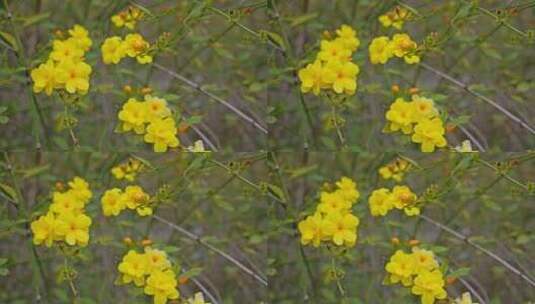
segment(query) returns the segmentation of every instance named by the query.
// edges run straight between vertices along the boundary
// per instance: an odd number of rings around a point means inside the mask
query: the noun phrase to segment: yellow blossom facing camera
[[[147,261],[147,271],[150,273],[154,271],[162,271],[171,267],[171,264],[167,258],[167,255],[165,251],[160,250],[149,247],[145,247],[144,251]]]
[[[410,134],[413,129],[413,108],[410,103],[406,101],[402,98],[397,98],[391,105],[385,116],[389,123],[387,127],[387,131],[392,131],[392,132],[400,130],[405,134]]]
[[[53,192],[53,202],[48,209],[56,214],[77,214],[81,213],[84,207],[84,202],[80,200],[75,197],[73,191],[68,191],[64,192]]]
[[[71,38],[66,40],[53,40],[53,49],[50,54],[50,58],[58,62],[68,61],[77,63],[81,61],[84,55],[84,49],[79,48],[77,40]]]
[[[360,44],[360,40],[357,37],[357,32],[351,27],[347,25],[342,25],[338,30],[337,28],[336,33],[340,42],[341,42],[344,47],[352,52],[356,51]]]
[[[123,258],[121,262],[118,266],[118,270],[122,275],[122,282],[127,284],[133,282],[137,287],[145,285],[145,276],[147,273],[147,269],[148,263],[146,256],[138,253],[134,250],[129,250],[127,254]]]
[[[351,213],[332,212],[326,216],[326,220],[331,222],[334,227],[332,234],[332,239],[333,243],[339,246],[353,247],[357,240],[357,233],[356,231],[359,224],[359,219]]]
[[[84,62],[75,62],[66,60],[68,61],[62,61],[58,66],[59,69],[63,70],[66,76],[64,86],[66,91],[70,93],[78,93],[83,95],[88,93],[89,85],[89,78],[92,70],[91,66]]]
[[[320,46],[320,50],[317,55],[317,58],[325,62],[346,62],[350,61],[351,57],[351,49],[346,48],[344,40],[336,39],[331,41],[327,40],[322,40]]]
[[[331,71],[335,76],[332,83],[332,87],[333,91],[339,94],[343,93],[347,95],[354,95],[357,88],[356,78],[359,72],[359,69],[357,65],[351,62],[346,62],[332,61],[328,62],[325,68]]]
[[[438,115],[438,112],[435,107],[432,99],[423,97],[418,95],[413,95],[411,103],[412,108],[412,122],[417,123],[426,119],[432,118]]]
[[[389,59],[393,57],[393,51],[390,43],[390,39],[386,36],[382,36],[373,39],[369,46],[369,52],[370,62],[373,64],[385,64]]]
[[[179,146],[179,141],[176,135],[177,129],[175,125],[175,121],[171,118],[167,118],[161,119],[154,120],[149,124],[147,128],[147,132],[144,137],[145,142],[154,144],[154,152],[166,152],[169,147],[173,148]]]
[[[435,147],[446,147],[447,142],[444,136],[445,132],[442,120],[437,117],[432,119],[425,119],[421,121],[416,125],[414,129],[414,133],[411,138],[413,142],[421,144],[421,152],[433,152],[435,149]]]
[[[73,28],[68,30],[69,35],[70,35],[77,47],[85,52],[89,50],[92,45],[92,41],[89,37],[89,33],[88,33],[87,29],[86,29],[80,25],[76,24]]]
[[[433,304],[435,301],[435,299],[444,299],[448,296],[444,288],[444,281],[443,276],[439,269],[431,271],[423,271],[418,274],[414,280],[414,285],[411,290],[413,294],[421,296],[421,304]]]
[[[64,222],[63,228],[59,233],[64,237],[66,244],[72,245],[87,246],[89,239],[89,227],[91,224],[91,218],[84,214],[73,214],[65,213],[59,215],[58,220]]]
[[[439,266],[438,262],[436,261],[435,256],[433,252],[429,250],[422,249],[418,247],[412,247],[412,254],[414,258],[414,262],[415,272],[418,273],[425,271],[431,271],[438,268]]]
[[[391,256],[390,261],[386,264],[385,269],[390,275],[389,279],[391,283],[396,283],[401,282],[405,286],[409,286],[413,284],[412,276],[414,273],[414,267],[415,263],[413,256],[404,252],[401,250],[397,250],[394,255]]]
[[[301,82],[301,91],[304,93],[311,92],[315,95],[319,95],[321,89],[326,87],[333,83],[336,76],[334,72],[324,67],[320,60],[313,63],[309,64],[298,72],[298,76]]]
[[[123,106],[121,110],[118,115],[118,117],[122,122],[121,131],[129,131],[133,130],[137,134],[143,134],[145,131],[145,124],[147,121],[147,115],[146,104],[142,102],[138,101],[134,98],[130,98]]]
[[[107,38],[104,42],[101,47],[102,59],[105,64],[118,64],[126,55],[126,49],[124,44],[122,38],[117,36]]]
[[[144,99],[145,99],[146,108],[147,112],[147,121],[150,122],[168,117],[171,115],[171,110],[167,107],[167,103],[164,99],[149,95],[145,95]]]
[[[57,68],[56,64],[53,61],[49,60],[31,71],[30,75],[32,79],[33,83],[33,90],[35,93],[39,93],[43,90],[47,95],[51,95],[54,89],[60,87],[66,80],[67,76],[66,72],[61,69]]]
[[[56,216],[50,212],[40,217],[36,220],[32,222],[30,226],[33,234],[33,242],[35,245],[39,245],[43,243],[48,247],[51,247],[54,241],[61,239],[61,232],[64,231],[64,227],[65,223],[61,221],[57,220]]]
[[[166,270],[162,271],[158,270],[151,273],[147,279],[145,288],[144,289],[145,294],[154,296],[154,304],[166,304],[168,299],[179,299],[179,293],[177,289],[177,281],[175,277],[175,273],[170,270]]]
[[[106,191],[101,199],[102,208],[104,216],[117,216],[120,212],[126,208],[125,201],[121,199],[123,194],[121,189],[114,188]]]
[[[316,214],[309,216],[304,220],[298,223],[298,229],[301,235],[301,244],[306,245],[311,244],[315,247],[319,247],[321,241],[326,237],[330,236],[334,231],[334,224],[330,221],[326,221],[320,213],[316,213]]]
[[[385,216],[390,210],[394,208],[391,198],[391,194],[389,189],[383,188],[379,188],[381,189],[374,190],[369,198],[369,205],[372,216]]]

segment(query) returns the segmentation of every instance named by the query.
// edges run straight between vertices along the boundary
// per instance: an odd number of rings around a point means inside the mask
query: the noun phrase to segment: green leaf
[[[12,47],[15,52],[18,52],[18,47],[15,38],[10,34],[6,32],[0,31],[0,38],[6,43]]]
[[[50,14],[50,12],[46,12],[46,13],[37,14],[29,17],[24,18],[23,27],[27,27],[46,19],[49,18]]]
[[[17,202],[17,195],[15,190],[10,186],[6,184],[0,183],[0,189],[1,191],[15,202]]]
[[[316,12],[308,14],[290,18],[288,18],[290,21],[290,27],[295,27],[301,25],[314,19],[318,17],[318,13]]]
[[[454,271],[449,274],[450,277],[454,277],[456,278],[468,275],[470,272],[470,268],[468,267],[463,267]]]
[[[263,30],[262,33],[267,36],[268,39],[274,43],[279,46],[284,50],[286,49],[285,44],[283,39],[280,35],[273,32]]]
[[[0,116],[0,124],[5,124],[9,121],[9,117],[5,116]]]
[[[180,275],[182,277],[191,278],[199,275],[202,273],[203,269],[202,267],[194,267],[185,272]]]

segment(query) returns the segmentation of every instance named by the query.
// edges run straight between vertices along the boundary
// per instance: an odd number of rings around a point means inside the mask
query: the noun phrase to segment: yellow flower
[[[350,247],[354,246],[357,240],[357,235],[356,231],[359,224],[359,219],[351,213],[347,213],[343,214],[338,212],[334,212],[326,215],[326,220],[331,222],[334,226],[334,230],[332,234],[332,239],[333,243],[339,246],[345,245],[346,247]]]
[[[89,227],[91,224],[91,218],[84,214],[78,214],[66,213],[61,215],[57,218],[65,223],[65,224],[60,232],[63,236],[66,243],[72,246],[77,244],[81,246],[87,246],[89,239]]]
[[[34,93],[38,93],[44,90],[47,95],[51,95],[53,90],[58,87],[66,81],[67,75],[62,69],[58,69],[53,61],[50,60],[40,65],[36,68],[32,70],[30,74],[32,79],[34,83],[33,88]]]
[[[201,292],[197,292],[193,297],[187,299],[187,303],[185,304],[210,304],[210,302],[205,302],[203,294]]]
[[[322,40],[320,44],[320,50],[317,55],[317,58],[323,61],[327,62],[338,61],[342,62],[346,62],[350,61],[351,57],[351,50],[345,47],[345,43],[346,43],[345,39],[338,38],[331,41],[326,40]]]
[[[154,304],[166,304],[168,299],[179,299],[179,293],[177,289],[177,283],[174,272],[170,270],[160,271],[159,270],[151,273],[147,280],[146,285],[144,289],[145,294],[154,296]]]
[[[81,200],[84,204],[88,202],[92,197],[92,193],[89,188],[89,184],[83,179],[79,177],[74,177],[72,181],[68,182],[68,184],[71,190],[70,190],[77,199]]]
[[[414,273],[414,257],[410,254],[405,253],[401,250],[397,250],[391,257],[388,263],[386,264],[385,269],[390,274],[390,283],[396,283],[401,282],[405,286],[410,286],[412,283],[412,276]]]
[[[412,247],[412,254],[414,258],[415,263],[414,268],[415,266],[415,273],[419,273],[425,271],[431,271],[438,268],[440,266],[436,260],[433,252],[429,250],[421,249],[418,247]]]
[[[57,214],[80,214],[84,207],[84,202],[76,197],[73,191],[67,191],[62,193],[60,192],[53,192],[53,203],[50,205],[49,210]]]
[[[143,134],[145,131],[145,124],[147,120],[147,114],[146,103],[138,101],[134,98],[130,98],[123,106],[121,110],[118,115],[119,120],[123,121],[122,126],[122,131],[128,131],[133,130],[137,134]]]
[[[147,132],[144,136],[145,142],[154,144],[154,152],[166,152],[169,147],[178,147],[179,141],[176,135],[177,130],[175,124],[175,122],[172,118],[168,117],[169,118],[153,120],[147,127]]]
[[[395,34],[392,39],[391,45],[393,54],[398,57],[403,57],[406,63],[411,64],[420,62],[420,59],[418,55],[416,55],[417,48],[417,44],[411,39],[409,35],[405,34]]]
[[[351,50],[349,51],[353,52],[359,47],[360,43],[360,42],[356,35],[357,34],[355,30],[349,26],[347,25],[343,25],[338,29],[336,30],[336,34],[337,34],[342,44],[345,48]]]
[[[124,26],[131,30],[134,29],[135,26],[138,20],[140,20],[143,16],[143,12],[138,8],[134,6],[129,6],[128,8],[111,17],[111,21],[113,22],[115,26],[120,28]]]
[[[149,205],[150,201],[150,196],[146,193],[145,193],[141,187],[136,185],[137,186],[127,186],[125,189],[121,199],[123,202],[129,209],[136,210],[139,215],[142,216],[151,215],[153,210]]]
[[[349,211],[352,205],[352,201],[346,198],[343,191],[338,190],[333,192],[320,192],[320,202],[317,207],[317,210],[325,214],[340,212],[344,213]]]
[[[123,258],[121,262],[118,266],[119,273],[122,273],[122,282],[127,284],[133,281],[136,286],[143,286],[145,283],[145,275],[147,274],[147,270],[148,262],[146,256],[138,253],[134,250],[130,250]]]
[[[413,95],[410,103],[412,108],[412,121],[416,123],[421,121],[425,119],[429,119],[434,117],[438,115],[438,112],[434,106],[433,100],[428,98],[422,97],[418,95]]]
[[[78,48],[84,51],[84,52],[89,50],[92,44],[92,42],[88,35],[88,31],[83,27],[77,24],[72,27],[74,28],[68,30],[68,32],[75,42]]]
[[[464,153],[468,153],[477,152],[477,150],[473,150],[470,140],[465,140],[461,143],[462,144],[455,147],[454,148],[455,152]]]
[[[318,247],[323,239],[331,235],[334,231],[334,225],[330,222],[325,220],[320,213],[314,213],[316,214],[307,217],[303,220],[298,223],[298,229],[301,235],[301,244],[306,245],[311,243],[314,247]]]
[[[369,202],[370,210],[372,216],[384,216],[394,207],[390,198],[391,194],[389,189],[383,188],[379,188],[381,189],[374,190],[369,198]]]
[[[461,297],[459,297],[455,299],[453,304],[479,304],[475,302],[472,302],[471,294],[468,292],[466,292],[462,294]]]
[[[30,226],[33,234],[33,244],[38,245],[44,243],[47,247],[51,247],[55,240],[61,239],[60,232],[64,230],[63,226],[65,225],[62,221],[58,221],[53,213],[50,212],[40,217],[36,220],[32,222]]]
[[[406,9],[402,7],[398,6],[397,5],[394,9],[382,15],[378,18],[381,23],[384,27],[388,27],[392,26],[397,29],[401,30],[405,20],[407,20],[410,16],[410,12]]]
[[[414,115],[413,112],[413,108],[410,103],[406,102],[402,97],[398,98],[391,104],[389,109],[386,113],[386,119],[390,122],[386,129],[389,131],[396,131],[401,130],[405,134],[410,134],[413,128],[412,125]]]
[[[134,181],[138,173],[143,170],[143,164],[137,159],[133,158],[129,158],[128,161],[112,168],[111,172],[116,179],[120,180],[124,178],[129,181]]]
[[[330,70],[335,76],[335,77],[332,83],[332,87],[335,92],[339,94],[343,93],[347,95],[354,95],[357,87],[356,78],[359,72],[359,69],[357,65],[351,62],[329,61],[324,69]]]
[[[442,121],[440,118],[437,117],[432,119],[425,119],[421,121],[416,125],[414,129],[414,133],[411,138],[413,142],[417,143],[421,143],[421,152],[433,152],[435,149],[435,147],[445,147],[447,143],[444,136],[445,132]]]
[[[335,75],[332,71],[326,68],[322,64],[319,60],[313,63],[309,64],[304,68],[299,70],[298,75],[301,82],[301,92],[306,93],[311,91],[315,95],[319,95],[321,89],[326,87],[333,83]]]
[[[75,62],[68,60],[66,60],[61,62],[58,66],[58,68],[64,71],[66,75],[65,83],[64,84],[66,91],[70,93],[74,93],[78,92],[81,94],[86,94],[89,88],[89,77],[92,71],[91,66],[84,62]]]
[[[398,209],[403,209],[409,207],[415,203],[417,199],[417,195],[413,193],[409,187],[404,185],[402,186],[396,185],[392,190],[392,194],[391,198],[392,200],[392,204]]]
[[[104,194],[101,199],[102,208],[104,216],[117,216],[120,212],[126,208],[125,202],[121,199],[122,195],[122,190],[117,188],[112,188],[114,189],[107,190]]]
[[[162,271],[171,267],[171,264],[167,258],[167,256],[165,252],[160,250],[154,249],[150,247],[145,247],[145,254],[147,261],[147,269],[148,273],[150,273],[156,271]]]
[[[405,160],[400,158],[396,159],[385,166],[384,166],[379,169],[379,173],[383,179],[389,179],[391,178],[398,182],[400,182],[402,179],[404,175],[405,171],[406,171],[410,168],[410,164]]]
[[[144,38],[140,34],[134,33],[136,34],[129,34],[125,37],[124,42],[125,51],[128,56],[133,57],[137,57],[138,62],[142,64],[152,62],[152,57],[146,54],[150,46],[148,42],[144,40]]]
[[[107,38],[102,45],[101,48],[103,62],[106,64],[118,64],[126,55],[126,49],[122,39],[117,36],[112,36],[114,37]]]
[[[144,96],[147,112],[147,121],[151,122],[152,121],[165,118],[171,115],[171,110],[167,107],[167,103],[165,99],[159,98],[149,95]]]
[[[360,193],[358,192],[356,183],[351,179],[347,177],[342,177],[338,182],[337,180],[336,185],[344,198],[352,203],[356,202],[360,196]]]
[[[72,38],[65,40],[53,40],[53,49],[49,56],[49,58],[59,62],[67,61],[72,62],[76,62],[76,63],[81,61],[84,55],[84,50],[78,47],[78,41]]]
[[[389,38],[385,36],[374,38],[369,46],[369,52],[370,60],[372,64],[385,64],[393,55],[392,49]]]
[[[444,281],[443,276],[439,269],[431,271],[424,271],[419,273],[414,280],[414,285],[411,290],[413,294],[417,295],[421,295],[421,304],[433,304],[435,301],[435,299],[444,299],[448,296],[444,288]]]

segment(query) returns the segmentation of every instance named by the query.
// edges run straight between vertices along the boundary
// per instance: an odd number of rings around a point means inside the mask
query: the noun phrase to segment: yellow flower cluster
[[[336,189],[333,191],[322,191],[320,194],[320,202],[317,206],[315,213],[307,217],[298,223],[298,228],[301,235],[301,243],[304,245],[311,244],[315,247],[319,246],[321,242],[331,242],[338,246],[352,247],[356,244],[357,238],[357,227],[359,224],[359,218],[352,214],[352,207],[357,201],[360,195],[355,182],[348,177],[342,177],[336,184]]]
[[[68,30],[69,38],[62,40],[57,39],[52,42],[53,48],[46,62],[41,64],[30,72],[33,83],[33,92],[38,93],[44,91],[47,95],[51,95],[54,89],[64,90],[72,94],[76,93],[84,95],[89,91],[89,80],[92,70],[91,66],[84,61],[85,53],[90,49],[92,42],[88,35],[88,31],[83,27],[76,24],[73,28]]]
[[[404,286],[411,288],[411,292],[415,295],[421,296],[421,304],[433,304],[436,299],[445,299],[447,294],[444,288],[445,282],[443,274],[439,268],[439,264],[435,258],[434,252],[413,246],[412,253],[407,253],[401,250],[397,250],[390,258],[389,262],[385,265],[385,270],[390,274],[386,281],[393,284],[400,283]]]
[[[369,45],[369,56],[372,64],[385,64],[393,57],[403,58],[407,64],[420,63],[420,57],[418,54],[418,44],[412,40],[408,34],[402,33],[400,34],[395,34],[391,39],[386,36],[375,37]]]
[[[343,25],[336,31],[337,37],[332,40],[321,40],[320,49],[314,62],[299,70],[298,75],[301,82],[301,90],[304,94],[311,91],[314,95],[319,95],[321,89],[330,89],[339,94],[354,95],[357,88],[357,76],[359,73],[359,67],[351,61],[353,52],[355,52],[360,44],[356,31],[348,25]]]
[[[412,95],[412,101],[407,101],[401,97],[397,98],[391,105],[385,116],[388,122],[385,128],[385,132],[392,132],[400,130],[405,134],[412,134],[411,138],[414,143],[421,143],[421,152],[433,152],[436,147],[444,147],[448,144],[445,138],[445,130],[442,119],[438,115],[438,111],[435,107],[432,99],[427,98],[416,95]]]
[[[135,158],[130,158],[126,161],[112,168],[111,171],[112,175],[117,179],[120,180],[124,179],[131,182],[134,181],[138,173],[143,170],[144,167],[142,162]]]
[[[139,101],[134,98],[130,98],[123,106],[121,110],[117,115],[122,124],[119,129],[124,132],[132,131],[140,135],[144,134],[144,140],[145,142],[154,144],[154,152],[166,152],[169,146],[173,148],[179,146],[179,141],[177,137],[177,129],[174,118],[171,115],[171,111],[167,106],[166,100],[149,95],[145,95],[144,101]]]
[[[141,216],[151,215],[153,212],[151,205],[151,198],[140,186],[134,185],[129,185],[123,190],[116,188],[108,189],[103,195],[101,199],[102,208],[104,216],[118,216],[120,212],[127,208],[136,211]]]
[[[396,6],[391,10],[384,14],[378,17],[378,19],[383,26],[387,28],[391,26],[399,30],[401,30],[405,21],[411,18],[411,13],[405,8],[400,6]]]
[[[404,175],[410,168],[410,163],[404,159],[400,158],[395,159],[379,169],[378,171],[382,178],[387,180],[392,179],[398,182],[402,180]]]
[[[133,282],[138,287],[144,287],[144,293],[148,295],[153,296],[154,304],[166,304],[168,299],[179,299],[179,292],[177,288],[177,284],[176,275],[171,268],[171,264],[165,252],[160,250],[154,249],[150,247],[145,247],[144,253],[139,253],[134,250],[129,250],[118,266],[118,270],[121,275],[121,282],[127,284]]]
[[[127,56],[132,58],[136,58],[137,62],[141,64],[151,63],[153,59],[152,55],[149,54],[150,49],[150,45],[139,33],[127,34],[124,39],[118,36],[113,36],[106,39],[101,46],[102,57],[104,64],[118,64],[121,60]]]
[[[141,11],[138,7],[130,6],[125,9],[121,11],[117,14],[112,16],[111,20],[116,27],[120,28],[125,27],[131,30],[135,28],[137,21],[142,19],[144,15],[143,11]]]
[[[385,188],[380,188],[373,191],[368,200],[369,205],[372,216],[384,216],[391,210],[395,208],[404,211],[406,215],[411,216],[420,214],[420,208],[417,195],[407,186],[403,185],[404,186],[395,185],[392,190]]]
[[[92,193],[87,182],[80,177],[76,177],[68,183],[69,188],[66,192],[53,191],[53,202],[49,207],[47,214],[40,217],[31,223],[31,228],[33,235],[33,243],[37,245],[44,243],[48,248],[56,241],[64,242],[71,246],[77,245],[82,246],[87,246],[89,239],[89,228],[92,222],[90,217],[85,214],[85,206],[92,197]]]

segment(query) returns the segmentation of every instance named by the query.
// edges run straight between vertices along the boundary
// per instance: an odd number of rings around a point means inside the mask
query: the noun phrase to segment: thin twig
[[[535,129],[526,123],[499,104],[495,101],[471,89],[470,86],[441,71],[436,69],[428,64],[421,62],[420,66],[428,70],[454,84],[461,88],[467,92],[489,104],[505,115],[512,120],[516,122],[531,133],[535,135]]]
[[[152,217],[160,222],[165,224],[192,240],[221,256],[229,262],[235,265],[241,270],[255,279],[256,281],[265,286],[268,286],[267,278],[266,280],[263,275],[257,274],[237,260],[235,258],[203,240],[201,237],[179,226],[174,224],[169,221],[162,218],[157,215],[153,215]]]
[[[427,222],[432,224],[446,232],[452,235],[466,243],[490,257],[502,265],[508,270],[521,278],[535,288],[535,281],[527,275],[522,272],[513,266],[508,262],[499,256],[485,248],[473,242],[469,237],[462,234],[434,220],[422,214],[418,216]]]
[[[158,63],[155,63],[152,65],[160,70],[165,72],[201,93],[207,96],[223,105],[244,120],[252,125],[263,133],[268,134],[267,129],[263,126],[234,106],[227,101],[207,91],[199,84],[173,71],[166,68]]]

